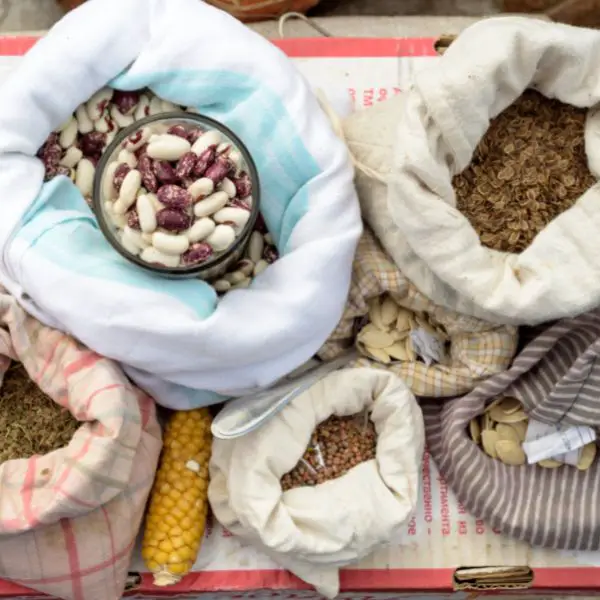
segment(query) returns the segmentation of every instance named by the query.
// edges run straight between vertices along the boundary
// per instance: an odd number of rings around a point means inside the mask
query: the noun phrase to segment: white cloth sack
[[[353,256],[362,227],[347,149],[335,134],[304,79],[279,49],[228,15],[198,0],[91,0],[66,16],[30,51],[0,91],[0,248],[0,280],[28,311],[46,324],[70,333],[101,354],[124,363],[128,374],[161,403],[176,408],[190,408],[219,400],[218,392],[232,395],[266,386],[302,363],[317,351],[341,317],[349,286]],[[249,289],[232,292],[219,302],[211,286],[198,280],[174,281],[150,275],[120,257],[106,242],[77,188],[64,176],[43,185],[43,165],[34,155],[46,137],[95,91],[107,83],[120,90],[149,87],[162,98],[188,106],[225,123],[245,142],[256,163],[261,180],[263,214],[282,257],[257,278]]]
[[[600,99],[600,79],[596,62],[600,52],[600,31],[577,28],[525,18],[503,17],[482,21],[465,30],[440,59],[415,74],[414,83],[405,94],[348,118],[343,129],[353,154],[369,175],[359,174],[359,193],[365,217],[402,272],[433,302],[459,312],[506,324],[533,324],[586,311],[600,303],[600,187],[596,185],[578,199],[577,204],[550,223],[520,255],[486,249],[465,217],[457,210],[451,178],[468,166],[475,148],[487,130],[490,120],[511,104],[529,86],[547,96],[580,107],[593,107]],[[586,151],[590,169],[596,177],[600,174],[600,116],[594,109],[588,113],[585,132]]]
[[[210,469],[209,500],[215,516],[229,531],[255,546],[302,579],[315,586],[320,593],[333,598],[339,591],[339,569],[366,556],[383,544],[396,540],[417,504],[424,439],[423,415],[413,395],[400,378],[388,372],[366,368],[337,370],[320,380],[294,400],[261,428],[233,440],[214,440]],[[307,448],[312,433],[318,424],[333,414],[343,416],[359,413],[366,408],[370,410],[377,434],[376,459],[361,463],[339,478],[311,487],[301,487],[282,492],[280,478],[295,466]]]

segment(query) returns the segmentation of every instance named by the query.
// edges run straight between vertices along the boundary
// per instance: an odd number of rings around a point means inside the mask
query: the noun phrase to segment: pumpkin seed
[[[383,301],[381,305],[381,316],[383,325],[387,328],[392,326],[397,319],[399,312],[399,308],[392,298],[386,297]]]
[[[394,344],[394,339],[390,334],[386,332],[367,325],[358,333],[357,340],[366,346],[377,349],[383,349]]]
[[[555,468],[559,467],[563,465],[561,462],[551,458],[547,459],[544,459],[537,462],[537,465],[544,468]]]
[[[495,443],[495,448],[498,458],[505,464],[512,466],[520,466],[526,464],[526,456],[520,444],[510,440],[500,440]]]
[[[487,429],[481,432],[481,440],[483,449],[485,453],[492,458],[497,458],[496,445],[499,440],[498,434],[495,430]]]
[[[479,444],[481,440],[481,430],[478,418],[476,417],[470,420],[469,427],[469,431],[471,439],[477,444]]]
[[[594,460],[596,455],[597,449],[595,442],[591,442],[583,446],[577,465],[578,470],[587,470],[592,464]]]

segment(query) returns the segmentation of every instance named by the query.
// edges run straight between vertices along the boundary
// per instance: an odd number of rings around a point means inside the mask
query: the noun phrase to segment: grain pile
[[[21,363],[13,363],[6,374],[0,392],[0,463],[13,459],[28,458],[34,455],[43,455],[67,445],[70,441],[80,424],[69,412],[58,405],[50,398],[32,381]]]
[[[587,111],[549,99],[532,90],[527,90],[510,106],[492,121],[488,130],[476,149],[470,165],[452,181],[456,195],[457,207],[467,218],[478,234],[483,245],[495,250],[518,253],[524,250],[550,221],[574,204],[581,194],[597,182],[588,168],[584,145],[584,126]]]
[[[353,467],[361,463],[375,458],[376,450],[376,432],[373,424],[366,412],[359,415],[344,417],[331,416],[320,424],[313,433],[309,446],[301,459],[294,469],[282,477],[281,483],[283,491],[302,486],[313,486],[340,477]]]

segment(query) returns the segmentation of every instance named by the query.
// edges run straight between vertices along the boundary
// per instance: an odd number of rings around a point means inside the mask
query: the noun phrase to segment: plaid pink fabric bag
[[[510,466],[488,456],[472,441],[467,431],[470,420],[483,413],[486,406],[498,397],[509,396],[520,400],[530,418],[543,423],[600,427],[600,308],[574,318],[564,319],[550,326],[524,347],[508,370],[489,379],[465,396],[442,404],[431,401],[423,404],[428,448],[441,473],[465,509],[507,535],[523,540],[534,546],[591,551],[600,551],[600,459],[597,455],[590,468],[583,470],[567,465],[547,469],[536,465]]]
[[[122,594],[134,545],[161,448],[161,436],[152,399],[133,386],[126,378],[117,364],[88,350],[70,337],[43,325],[25,313],[9,295],[0,292],[0,378],[4,375],[12,359],[21,361],[31,378],[49,396],[72,413],[82,424],[67,447],[42,456],[4,462],[0,467],[0,577],[4,578],[57,597],[75,600],[116,600]]]

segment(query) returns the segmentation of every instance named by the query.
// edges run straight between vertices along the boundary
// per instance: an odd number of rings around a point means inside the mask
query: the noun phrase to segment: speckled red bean
[[[184,264],[193,264],[206,261],[214,253],[211,247],[208,243],[200,242],[192,245],[181,257],[181,262]]]
[[[261,233],[261,234],[265,234],[269,231],[264,220],[263,216],[259,212],[257,219],[255,223],[255,230]]]
[[[166,208],[157,212],[156,217],[157,225],[170,232],[180,232],[184,231],[190,227],[192,219],[188,214],[181,210]]]
[[[251,180],[249,176],[246,172],[242,172],[239,177],[232,179],[235,186],[237,196],[242,199],[250,195],[252,191],[252,185]]]
[[[145,143],[133,152],[138,160],[142,155],[146,154],[146,152],[148,144],[146,143]]]
[[[42,159],[46,168],[54,166],[58,166],[58,164],[62,156],[63,151],[61,146],[58,144],[48,144],[44,149]]]
[[[264,248],[263,256],[264,260],[271,264],[272,263],[276,261],[279,257],[278,253],[275,247],[273,246],[268,246]]]
[[[140,94],[136,91],[115,91],[112,98],[112,102],[117,105],[118,109],[123,115],[127,115],[133,112],[137,105],[140,99]]]
[[[71,172],[72,174],[71,168],[68,167],[64,165],[58,165],[55,172],[56,176],[61,175],[68,176],[66,177],[71,177]]]
[[[191,175],[197,162],[198,158],[196,154],[190,151],[182,156],[178,161],[177,166],[175,170],[176,176],[180,179],[186,178]]]
[[[113,180],[113,184],[116,191],[119,192],[124,179],[131,169],[130,166],[125,163],[122,163],[116,168]]]
[[[174,184],[179,182],[179,178],[178,178],[174,169],[169,162],[165,161],[158,160],[154,162],[154,172],[159,181],[163,184]]]
[[[202,129],[198,128],[191,128],[187,133],[187,138],[189,142],[193,145],[197,140],[204,132]]]
[[[105,132],[94,131],[89,133],[82,135],[79,142],[79,146],[85,157],[99,155],[102,153],[107,137]]]
[[[167,208],[182,209],[188,208],[193,202],[192,197],[186,189],[176,185],[164,185],[158,189],[157,196],[159,201]]]
[[[232,164],[230,160],[224,156],[218,155],[214,163],[207,168],[203,176],[210,179],[216,184],[220,182],[228,175],[232,168]]]
[[[151,158],[145,154],[139,157],[137,167],[141,174],[142,180],[142,186],[149,192],[155,193],[159,187],[157,178],[153,170],[153,162]]]
[[[167,133],[173,135],[184,138],[184,139],[188,139],[188,133],[183,125],[172,125],[167,131]]]
[[[135,230],[139,230],[141,229],[140,225],[139,216],[136,210],[132,208],[127,214],[127,223],[129,227]]]
[[[214,146],[211,146],[203,151],[199,156],[193,171],[193,175],[198,178],[203,177],[208,167],[214,163],[216,156],[216,150]]]

